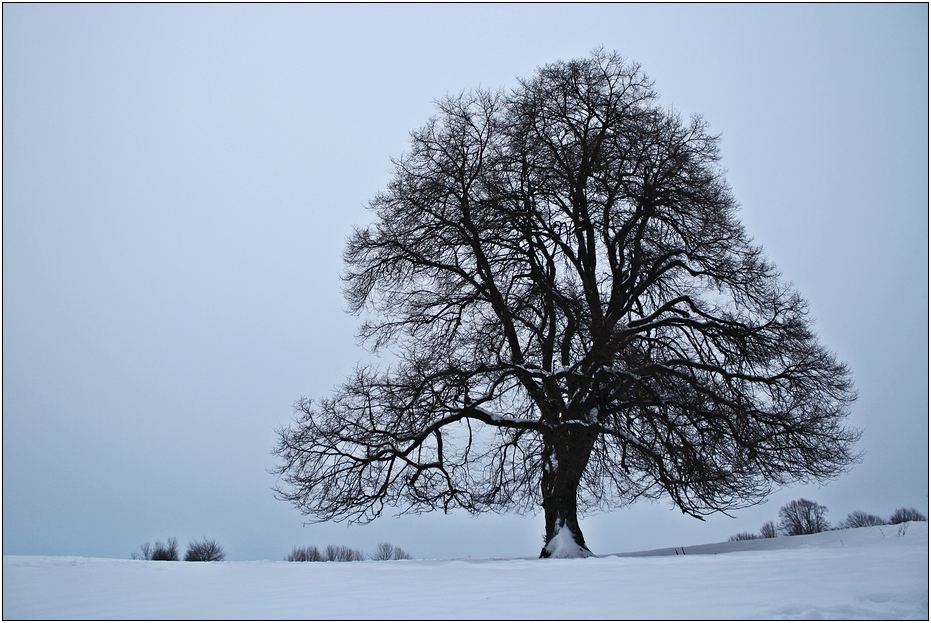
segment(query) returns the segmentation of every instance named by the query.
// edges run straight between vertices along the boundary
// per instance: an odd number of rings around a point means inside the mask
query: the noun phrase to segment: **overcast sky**
[[[420,557],[535,556],[542,543],[543,515],[469,517],[463,513],[381,518],[368,526],[302,525],[304,517],[272,495],[275,429],[289,423],[298,397],[324,395],[369,354],[355,345],[357,318],[347,315],[340,291],[341,251],[353,225],[370,222],[366,204],[389,180],[390,159],[405,152],[409,133],[429,119],[435,98],[474,87],[511,87],[542,64],[579,57],[602,45],[640,63],[665,103],[686,115],[702,114],[722,140],[723,162],[749,232],[808,300],[821,340],[851,366],[859,394],[850,423],[862,429],[863,462],[828,486],[798,486],[780,491],[760,506],[700,522],[662,503],[644,503],[582,520],[590,549],[602,553],[720,541],[739,531],[755,531],[790,500],[804,496],[826,505],[834,522],[856,509],[887,516],[903,505],[928,510],[928,5],[806,5],[479,5],[3,4],[3,553],[127,558],[142,542],[168,538],[217,538],[232,559],[281,559],[296,545],[346,544],[369,551],[385,539]]]

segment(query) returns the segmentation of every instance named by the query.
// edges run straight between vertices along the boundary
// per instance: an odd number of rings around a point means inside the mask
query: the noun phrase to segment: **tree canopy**
[[[345,294],[352,312],[365,317],[359,335],[373,350],[388,349],[397,360],[384,368],[362,364],[330,397],[297,402],[295,423],[280,431],[277,495],[317,520],[371,521],[389,507],[403,513],[462,507],[471,512],[544,510],[547,536],[542,555],[587,555],[577,513],[620,506],[641,498],[664,497],[695,518],[756,503],[779,485],[835,477],[857,458],[852,448],[860,434],[844,424],[855,394],[847,367],[816,340],[804,301],[745,233],[719,161],[719,142],[699,116],[687,120],[659,104],[651,82],[637,65],[599,49],[587,58],[547,65],[509,91],[473,90],[438,101],[436,115],[411,135],[409,151],[395,162],[391,183],[370,202],[375,221],[354,231],[345,249]]]

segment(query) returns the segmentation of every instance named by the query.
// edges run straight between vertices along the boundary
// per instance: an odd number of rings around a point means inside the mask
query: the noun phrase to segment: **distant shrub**
[[[295,546],[287,557],[286,560],[290,562],[318,562],[326,560],[316,546],[300,547]]]
[[[315,546],[300,547],[295,546],[285,559],[290,562],[341,562],[362,561],[368,558],[375,560],[406,560],[411,558],[410,554],[401,548],[386,542],[378,544],[372,554],[368,557],[363,551],[342,545],[329,545],[321,551]]]
[[[151,560],[178,561],[179,557],[178,540],[173,537],[168,539],[167,546],[160,541],[156,541],[155,547],[153,548]]]
[[[883,525],[887,523],[883,518],[876,515],[870,514],[860,510],[857,510],[847,515],[846,519],[837,527],[844,528],[856,528]]]
[[[173,537],[168,540],[167,545],[158,539],[153,547],[147,542],[142,545],[139,553],[133,552],[130,557],[135,560],[152,560],[179,561],[178,540]]]
[[[225,554],[223,549],[216,541],[205,538],[201,540],[193,540],[189,545],[185,557],[185,561],[206,561],[208,562],[221,561],[225,559]]]
[[[382,542],[377,545],[375,550],[371,555],[371,559],[380,561],[389,560],[407,560],[411,558],[409,554],[401,548],[393,545],[387,542]]]
[[[342,546],[328,545],[323,554],[326,561],[342,562],[361,561],[365,559],[365,555],[362,551],[353,549],[347,546]]]
[[[826,507],[806,499],[799,499],[788,503],[781,508],[779,512],[780,521],[779,526],[780,531],[788,536],[811,534],[823,532],[829,529],[830,525],[825,516],[827,511]]]
[[[752,540],[760,538],[760,536],[754,533],[748,532],[742,532],[732,536],[727,540],[732,541],[739,541]]]
[[[769,521],[762,526],[760,530],[760,538],[777,538],[777,532],[775,524],[773,521]]]
[[[898,508],[890,518],[888,523],[893,525],[903,523],[909,521],[927,521],[927,517],[914,508]]]

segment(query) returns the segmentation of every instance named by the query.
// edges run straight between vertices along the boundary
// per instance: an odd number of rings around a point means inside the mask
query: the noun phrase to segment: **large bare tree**
[[[371,521],[389,507],[403,513],[460,507],[475,512],[544,510],[546,538],[541,556],[589,555],[577,517],[580,511],[618,507],[641,497],[667,497],[685,513],[697,517],[757,503],[777,485],[835,477],[857,458],[852,448],[860,433],[844,425],[854,393],[848,369],[815,339],[804,300],[780,276],[746,234],[736,217],[737,205],[719,167],[718,141],[699,117],[686,121],[658,104],[652,85],[638,67],[600,49],[587,58],[545,66],[511,92],[473,91],[439,101],[437,115],[412,135],[409,152],[397,161],[389,187],[370,202],[375,222],[354,232],[345,251],[345,293],[352,311],[366,317],[359,334],[373,350],[388,349],[397,361],[386,367],[361,366],[331,397],[297,402],[295,423],[280,431],[277,495],[318,520]]]

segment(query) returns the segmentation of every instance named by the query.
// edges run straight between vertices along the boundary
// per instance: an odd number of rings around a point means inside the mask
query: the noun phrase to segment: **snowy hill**
[[[3,619],[488,619],[731,619],[810,618],[928,619],[928,523],[919,521],[906,527],[887,526],[827,532],[815,535],[689,546],[572,560],[513,559],[408,561],[335,563],[239,562],[207,563],[162,562],[63,557],[3,556]]]

